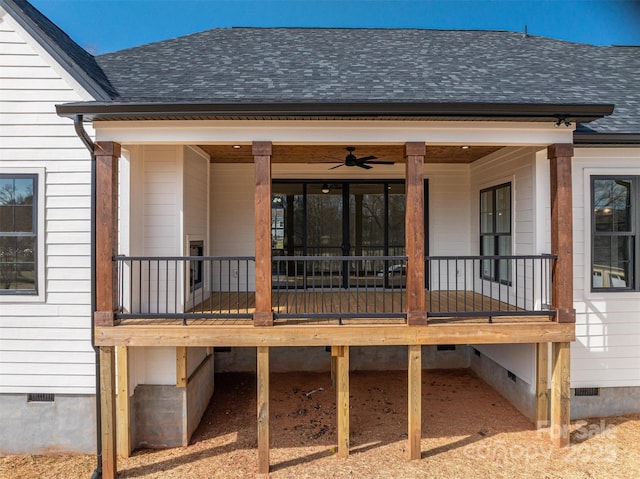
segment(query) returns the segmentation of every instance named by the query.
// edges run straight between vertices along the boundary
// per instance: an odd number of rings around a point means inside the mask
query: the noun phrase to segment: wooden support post
[[[336,353],[336,408],[338,435],[338,457],[348,457],[349,453],[350,434],[349,427],[349,346],[334,346]]]
[[[548,369],[549,365],[548,356],[549,343],[537,343],[536,346],[536,428],[540,428],[549,426],[549,398]]]
[[[257,346],[257,410],[258,444],[258,469],[260,474],[269,474],[269,347],[263,346]]]
[[[406,292],[407,298],[407,324],[412,325],[421,325],[426,324],[427,320],[425,304],[425,271],[424,184],[424,160],[426,153],[426,146],[424,142],[410,142],[405,144],[406,176],[406,202],[405,225],[405,237],[407,260]]]
[[[409,345],[408,348],[408,432],[408,452],[410,460],[421,459],[421,406],[422,394],[421,390],[422,378],[422,370],[421,345]]]
[[[115,377],[115,352],[113,346],[100,346],[100,381],[101,403],[101,414],[102,462],[102,475],[103,479],[115,479],[117,474],[116,441],[116,407],[115,400],[116,396]]]
[[[553,442],[559,447],[569,446],[570,439],[570,342],[554,342],[552,345],[552,372],[551,395],[551,423],[550,432]]]
[[[182,346],[178,346],[176,349],[176,386],[184,389],[187,385],[188,379],[187,356],[187,347]]]
[[[118,234],[117,230],[118,212],[118,162],[121,152],[120,144],[112,142],[99,142],[95,144],[96,204],[96,309],[94,320],[96,326],[115,326],[114,311],[117,307],[117,269],[113,259],[117,252]]]
[[[272,304],[271,239],[271,164],[272,146],[271,142],[254,142],[252,148],[254,158],[255,180],[255,208],[254,212],[255,216],[254,222],[255,228],[255,296],[256,306],[253,320],[254,326],[273,326],[273,320]]]
[[[129,348],[126,346],[116,346],[116,353],[117,387],[117,394],[116,398],[117,406],[117,452],[119,457],[124,458],[129,458],[131,451],[130,426],[130,410],[129,371]]]
[[[551,253],[558,256],[552,272],[552,308],[557,311],[556,321],[575,323],[575,311],[573,307],[573,241],[572,230],[573,226],[572,215],[572,173],[571,164],[573,153],[573,144],[555,144],[548,147],[548,156],[550,160],[551,231]]]

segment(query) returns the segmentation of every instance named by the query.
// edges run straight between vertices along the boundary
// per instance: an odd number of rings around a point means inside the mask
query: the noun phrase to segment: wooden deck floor
[[[344,290],[337,289],[328,291],[300,290],[273,293],[272,302],[276,324],[401,324],[405,322],[404,317],[393,317],[379,318],[376,314],[385,313],[402,315],[405,311],[405,290],[368,291]],[[429,322],[435,324],[460,323],[488,323],[490,318],[481,311],[500,311],[505,315],[493,316],[492,322],[497,323],[548,322],[554,318],[547,315],[530,315],[524,316],[508,315],[508,311],[521,312],[522,308],[470,291],[425,291],[426,311],[444,313],[444,317],[430,317]],[[255,294],[251,292],[241,293],[213,293],[213,294],[190,310],[191,314],[195,313],[246,316],[242,317],[212,319],[194,318],[188,320],[188,324],[199,325],[213,324],[222,325],[252,325],[251,316],[255,310]],[[182,319],[126,319],[124,324],[182,324]],[[320,314],[324,317],[305,318],[306,313]],[[477,316],[460,315],[475,311],[479,312]]]

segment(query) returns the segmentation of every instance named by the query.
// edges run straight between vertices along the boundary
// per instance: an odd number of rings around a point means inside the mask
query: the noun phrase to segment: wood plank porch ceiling
[[[272,163],[338,163],[343,161],[347,153],[345,149],[347,145],[273,145]],[[468,164],[502,148],[502,146],[472,146],[466,150],[460,146],[426,146],[425,163],[449,163]],[[254,159],[252,154],[251,145],[240,145],[240,148],[235,148],[231,145],[199,145],[200,148],[210,155],[212,163],[253,163]],[[355,154],[359,157],[374,155],[378,160],[404,163],[404,145],[357,145]]]

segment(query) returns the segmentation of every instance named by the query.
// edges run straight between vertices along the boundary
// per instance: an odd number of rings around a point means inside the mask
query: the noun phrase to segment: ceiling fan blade
[[[374,168],[365,163],[361,163],[359,162],[355,165],[364,169],[371,169]]]
[[[333,167],[329,168],[329,170],[332,170],[338,168],[342,166],[344,166],[344,164],[342,163]]]
[[[367,162],[371,160],[375,160],[377,157],[372,155],[364,157],[360,158],[359,158],[356,160],[358,163]]]
[[[390,165],[394,165],[395,163],[396,162],[388,161],[377,161],[369,160],[365,163],[371,164]]]

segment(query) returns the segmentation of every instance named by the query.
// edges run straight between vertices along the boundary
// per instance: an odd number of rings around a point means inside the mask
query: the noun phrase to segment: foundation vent
[[[516,375],[512,372],[507,370],[507,374],[508,378],[514,382],[516,382]]]
[[[585,388],[575,388],[574,392],[574,396],[579,397],[588,397],[599,396],[599,388],[595,387],[587,387]]]
[[[452,351],[456,350],[456,345],[437,345],[437,351]]]
[[[54,402],[54,394],[46,393],[29,393],[31,394],[27,394],[27,402]]]

